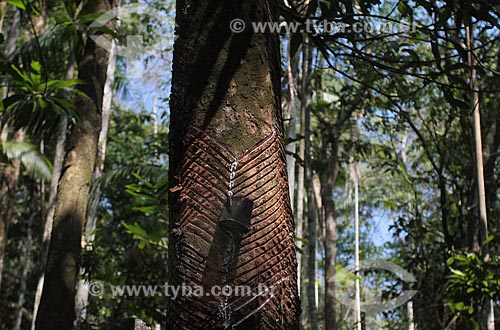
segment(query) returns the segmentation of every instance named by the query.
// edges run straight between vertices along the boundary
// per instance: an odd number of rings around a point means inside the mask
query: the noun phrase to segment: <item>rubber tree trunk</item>
[[[229,24],[234,18],[256,21],[278,20],[275,1],[190,1],[178,0],[176,13],[177,37],[174,48],[171,104],[169,179],[170,191],[169,200],[171,235],[169,243],[171,284],[196,288],[203,287],[207,291],[225,285],[233,288],[244,286],[252,290],[251,295],[222,295],[182,296],[170,302],[167,321],[171,329],[297,329],[299,306],[296,278],[296,261],[294,245],[293,220],[289,199],[282,125],[281,118],[279,41],[276,35],[265,33],[254,34],[249,28],[241,33],[230,33]],[[228,197],[229,189],[234,194],[230,204]]]
[[[72,329],[75,316],[75,287],[80,264],[80,253],[82,232],[86,214],[89,189],[94,168],[97,149],[97,143],[101,125],[101,106],[108,59],[107,50],[96,47],[95,43],[89,38],[85,47],[85,52],[79,63],[79,78],[85,82],[81,89],[89,98],[76,97],[75,103],[81,117],[73,127],[68,139],[68,149],[64,161],[64,172],[60,179],[54,221],[45,273],[45,278],[40,305],[36,322],[36,329],[51,330],[61,330]],[[110,9],[110,2],[102,0],[91,3],[95,12],[102,12]]]

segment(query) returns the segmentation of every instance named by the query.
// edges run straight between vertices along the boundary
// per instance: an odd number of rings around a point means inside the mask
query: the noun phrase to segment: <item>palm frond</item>
[[[97,188],[104,189],[110,187],[123,186],[123,189],[128,184],[135,180],[136,175],[147,179],[152,182],[158,182],[165,179],[168,174],[167,168],[157,165],[134,165],[132,166],[125,166],[107,171],[94,183],[92,190]]]
[[[30,175],[36,178],[41,178],[50,180],[51,176],[51,165],[49,160],[44,155],[40,153],[36,146],[28,142],[6,141],[0,143],[0,152],[6,156],[9,161],[16,160],[20,161]]]

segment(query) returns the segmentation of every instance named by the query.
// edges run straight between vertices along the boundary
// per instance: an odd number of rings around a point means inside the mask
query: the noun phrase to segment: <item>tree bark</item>
[[[43,288],[45,277],[45,271],[46,267],[51,235],[52,233],[58,187],[62,171],[68,127],[68,116],[65,114],[61,114],[57,130],[57,138],[50,186],[48,206],[42,238],[42,249],[41,258],[42,272],[40,275],[35,293],[35,297],[33,309],[33,317],[31,326],[31,330],[35,330],[35,323]],[[70,41],[68,67],[66,74],[66,79],[73,79],[74,77],[76,61],[75,57],[73,41]]]
[[[112,45],[110,50],[106,76],[106,80],[104,85],[103,98],[101,117],[101,128],[98,140],[96,161],[92,179],[92,187],[103,174],[105,160],[109,125],[111,114],[111,108],[113,96],[113,88],[116,66],[116,43],[112,40]],[[100,187],[95,186],[92,194],[90,195],[85,226],[85,231],[82,243],[83,248],[91,251],[92,245],[87,244],[94,241],[97,222],[97,214],[101,193]],[[79,280],[77,285],[76,308],[76,314],[77,320],[85,320],[87,308],[89,291],[89,284],[83,280]],[[84,272],[82,268],[81,273]]]
[[[296,64],[297,66],[296,56],[293,58],[290,57],[290,48],[289,51],[288,62],[286,71],[288,80],[288,90],[289,94],[286,113],[287,113],[289,120],[287,130],[287,138],[293,141],[286,144],[287,157],[286,155],[290,200],[292,211],[295,211],[294,203],[296,159],[295,161],[296,147],[296,122],[297,108],[296,104],[297,100],[297,91],[295,79],[297,69]]]
[[[312,88],[311,84],[312,74],[312,61],[313,49],[306,41],[303,45],[302,73],[301,88],[301,110],[304,114],[304,120],[303,124],[304,130],[304,176],[307,205],[307,283],[305,295],[307,302],[307,322],[313,330],[318,328],[318,307],[316,301],[316,273],[317,269],[316,264],[317,238],[318,234],[317,229],[317,208],[314,200],[313,177],[311,159],[312,154],[311,135],[311,118],[310,109],[312,97]]]
[[[25,242],[25,248],[23,262],[23,267],[20,280],[20,286],[18,296],[17,309],[16,314],[16,319],[14,325],[13,330],[20,330],[21,328],[23,312],[27,286],[28,274],[30,263],[31,256],[32,232],[32,228],[33,220],[36,214],[36,211],[33,207],[32,214],[28,221],[28,225],[26,237]]]
[[[303,162],[298,166],[297,181],[297,197],[296,220],[296,229],[295,234],[297,238],[302,239],[304,238],[304,226],[306,221],[306,217],[304,209],[305,194],[304,175],[305,174]],[[303,262],[304,258],[304,254],[302,250],[304,245],[301,241],[297,241],[297,246],[301,251],[297,251],[298,269],[298,282],[300,290],[301,306],[306,306],[305,284],[304,286],[305,281],[301,280],[306,272],[306,268]],[[300,133],[303,137],[305,134],[305,109],[301,104],[300,119]],[[303,161],[305,153],[305,142],[302,138],[299,143],[299,158]],[[303,309],[301,316],[301,325],[304,327],[307,321],[307,316],[306,309]]]
[[[231,327],[237,329],[297,329],[298,303],[292,211],[290,207],[281,117],[279,43],[277,36],[268,33],[254,34],[249,29],[239,34],[229,32],[229,24],[232,19],[241,18],[248,22],[277,20],[277,9],[274,2],[261,0],[250,2],[188,1],[181,0],[177,2],[176,18],[178,37],[175,43],[172,84],[170,138],[169,196],[171,233],[169,243],[171,279],[169,283],[204,288],[209,291],[215,286],[245,286],[253,291],[250,296],[183,296],[171,301],[168,311],[168,323],[171,329],[214,329]],[[231,203],[253,205],[252,214],[230,215],[234,210]],[[273,290],[259,293],[259,283]],[[228,201],[229,191],[235,196]]]
[[[0,189],[1,193],[0,198],[0,287],[1,289],[5,250],[7,242],[7,237],[9,226],[12,220],[13,212],[13,208],[15,201],[15,192],[17,188],[17,184],[20,168],[20,163],[14,160],[14,164],[5,167],[2,171],[3,180]],[[20,26],[20,11],[16,9],[14,14],[13,21],[8,33],[7,40],[7,44],[4,53],[7,58],[15,51],[17,38]],[[0,120],[0,141],[6,141],[8,137],[8,123]],[[20,131],[15,134],[14,140],[21,142],[24,138],[24,133]],[[8,94],[8,86],[4,86],[2,93],[2,99],[6,98]]]
[[[474,47],[474,40],[472,28],[472,24],[466,25],[468,60],[471,72],[470,84],[471,94],[471,107],[473,111],[474,121],[474,137],[475,145],[476,167],[476,175],[478,192],[479,214],[479,245],[481,250],[479,251],[486,262],[490,260],[488,247],[484,242],[488,236],[488,223],[484,174],[483,152],[481,128],[480,106],[479,93],[477,79],[476,59],[473,51]],[[486,309],[488,314],[486,322],[488,330],[495,330],[494,300],[486,301]]]
[[[5,16],[5,12],[7,7],[7,3],[4,1],[0,1],[0,32],[3,32],[3,25]]]
[[[12,160],[10,164],[1,169],[3,179],[0,190],[1,195],[0,196],[0,289],[1,287],[4,264],[5,251],[8,240],[8,230],[14,216],[14,209],[16,198],[16,190],[17,192],[21,165],[19,160]],[[13,140],[17,142],[23,142],[25,138],[25,134],[24,130],[18,130],[14,135]]]
[[[319,329],[318,318],[318,308],[316,300],[316,275],[317,269],[316,265],[317,239],[318,234],[317,229],[317,210],[313,188],[313,179],[311,159],[312,153],[311,136],[310,129],[311,131],[310,108],[306,107],[305,124],[305,156],[304,160],[305,166],[305,181],[307,200],[307,215],[308,241],[307,245],[308,257],[308,283],[307,288],[308,310],[310,329],[315,330]]]
[[[331,330],[337,329],[335,301],[335,282],[334,278],[335,274],[337,239],[335,207],[335,202],[333,194],[339,171],[340,145],[335,141],[331,141],[332,148],[331,149],[332,154],[327,166],[321,176],[321,192],[323,203],[325,222],[325,304],[324,308],[325,322],[325,330]]]
[[[69,147],[64,160],[64,171],[59,184],[54,221],[45,273],[45,278],[40,305],[36,321],[36,329],[51,330],[61,330],[72,329],[75,316],[75,286],[80,263],[80,255],[82,231],[86,215],[89,188],[92,178],[97,149],[97,144],[101,123],[101,107],[108,57],[107,50],[97,47],[89,37],[86,44],[83,56],[79,61],[79,78],[86,83],[80,88],[90,98],[76,97],[75,102],[81,118],[72,128],[68,141]],[[103,0],[90,3],[94,12],[102,12],[110,9],[111,5],[108,1]]]

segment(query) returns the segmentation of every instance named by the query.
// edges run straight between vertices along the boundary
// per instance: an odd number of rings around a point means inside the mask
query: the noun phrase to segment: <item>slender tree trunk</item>
[[[3,178],[1,187],[0,204],[0,289],[1,287],[4,264],[5,251],[8,239],[8,230],[14,216],[14,209],[16,198],[16,191],[17,191],[21,165],[19,160],[12,160],[11,164],[1,169],[1,175]],[[17,142],[23,142],[25,138],[25,134],[24,130],[18,130],[14,135],[13,140]]]
[[[311,103],[312,95],[311,80],[312,60],[312,48],[305,43],[302,44],[302,56],[300,94],[301,105],[300,110],[300,132],[301,136],[305,136],[306,132],[306,112]],[[305,209],[306,192],[305,177],[305,169],[306,145],[305,138],[300,140],[299,151],[299,156],[303,163],[301,165],[298,172],[297,215],[298,223],[296,237],[305,238],[304,228],[306,228],[307,220]],[[308,268],[306,263],[308,254],[304,250],[300,257],[300,264],[299,271],[302,278],[307,278],[308,274]],[[299,284],[301,287],[301,305],[305,307],[308,305],[307,282],[303,280]],[[304,308],[301,317],[301,323],[304,328],[309,321],[308,309]],[[300,246],[301,250],[304,246],[301,242]]]
[[[222,296],[180,297],[170,302],[167,321],[171,329],[214,329],[223,328],[256,329],[298,329],[298,301],[292,212],[290,207],[281,116],[279,42],[277,36],[267,33],[255,34],[248,30],[238,34],[230,32],[229,25],[232,19],[239,17],[251,21],[277,21],[277,9],[274,1],[258,0],[253,2],[191,1],[178,0],[176,18],[178,37],[175,41],[171,105],[169,178],[170,192],[169,198],[171,233],[169,244],[171,280],[172,285],[200,286],[208,290],[217,285],[245,285],[253,289],[250,297]],[[273,288],[273,292],[259,292],[259,285]]]
[[[159,147],[158,143],[159,123],[159,119],[157,106],[158,96],[158,87],[156,83],[155,84],[155,85],[153,104],[152,110],[153,114],[153,133],[155,141],[155,150],[154,163],[155,165],[159,165],[160,161]]]
[[[324,242],[324,217],[322,204],[321,189],[321,183],[318,175],[313,171],[313,190],[317,219],[316,221],[317,225],[316,234],[317,240],[316,247],[317,255],[322,251]],[[324,281],[322,282],[315,280],[315,302],[318,309],[318,315],[319,313],[319,304],[320,288],[324,285]],[[318,261],[316,261],[316,272],[318,278],[319,276],[319,272]],[[324,276],[320,279],[324,280]]]
[[[322,189],[321,193],[323,202],[325,221],[325,304],[324,308],[325,322],[325,330],[333,330],[337,329],[335,301],[335,281],[334,279],[335,273],[337,241],[335,206],[335,202],[333,194],[339,170],[340,147],[337,141],[330,141],[332,154],[327,166],[321,175]]]
[[[415,330],[414,313],[413,302],[411,299],[407,304],[407,312],[409,327],[408,325],[408,330]]]
[[[27,233],[25,241],[25,247],[22,273],[21,273],[19,293],[18,294],[18,298],[15,324],[14,325],[13,330],[20,330],[21,328],[23,312],[26,293],[27,286],[28,274],[30,263],[31,256],[32,226],[33,220],[36,214],[35,208],[33,208],[32,213],[28,221],[27,227]]]
[[[87,214],[84,237],[82,246],[88,250],[92,250],[92,243],[94,240],[97,221],[97,213],[101,194],[101,190],[96,184],[97,180],[103,175],[108,133],[111,114],[111,109],[113,94],[113,89],[116,66],[116,45],[113,39],[110,51],[103,96],[101,129],[98,140],[97,156],[92,180],[93,192],[90,196]],[[88,302],[89,288],[89,284],[83,280],[78,281],[76,300],[76,314],[77,320],[85,320]],[[83,268],[80,273],[84,273]]]
[[[307,322],[313,330],[318,329],[318,307],[316,303],[316,274],[317,270],[316,263],[317,241],[317,209],[314,199],[312,165],[311,162],[311,154],[312,148],[311,143],[310,124],[310,108],[312,97],[312,89],[311,85],[312,73],[312,47],[307,44],[307,39],[303,46],[302,72],[301,89],[301,110],[304,114],[304,120],[303,124],[304,130],[304,176],[305,190],[307,202],[307,262],[307,285],[304,296],[307,301]]]
[[[305,176],[305,181],[307,200],[307,213],[308,243],[307,247],[308,255],[308,283],[307,288],[308,310],[310,329],[315,330],[319,329],[318,320],[318,308],[315,297],[316,277],[317,268],[316,265],[317,241],[317,209],[314,200],[312,162],[311,124],[311,119],[310,106],[306,103],[305,114],[305,154],[304,158]],[[310,72],[312,56],[308,56],[304,59],[308,68],[303,74],[310,76]],[[304,99],[310,92],[310,85],[304,86],[305,90]],[[307,52],[310,53],[309,46]]]
[[[21,20],[21,14],[17,7],[14,11],[14,15],[12,20],[12,24],[9,29],[7,35],[7,39],[6,46],[4,52],[5,57],[8,58],[13,54],[16,48],[16,44],[19,32]],[[3,120],[0,123],[1,124],[0,131],[0,141],[6,141],[8,136],[8,123]],[[6,84],[2,90],[2,100],[8,97],[8,85]],[[1,116],[0,119],[4,119]]]
[[[473,111],[474,121],[474,136],[475,144],[476,166],[476,174],[478,189],[479,219],[479,244],[481,249],[480,253],[485,261],[489,261],[489,247],[483,243],[488,236],[488,224],[484,172],[483,153],[481,127],[480,108],[480,103],[477,79],[476,61],[475,56],[473,51],[474,47],[474,40],[472,28],[472,24],[466,25],[468,60],[471,72],[470,86],[471,92],[471,106]],[[487,330],[495,330],[494,301],[491,300],[486,303],[486,310],[488,311],[487,322]]]
[[[79,62],[79,78],[85,82],[81,89],[90,99],[78,96],[75,101],[81,117],[79,121],[73,126],[69,138],[69,147],[64,160],[64,172],[60,179],[53,227],[41,300],[36,322],[36,329],[47,330],[61,330],[72,329],[75,318],[75,286],[80,263],[80,255],[82,231],[86,215],[89,187],[91,183],[96,158],[98,138],[101,126],[101,112],[102,98],[106,74],[108,55],[106,50],[97,47],[93,41],[89,38],[86,43],[84,55]],[[101,0],[92,3],[96,12],[101,12],[111,9],[109,1]]]
[[[42,293],[45,276],[44,269],[45,271],[53,224],[53,220],[55,209],[55,205],[57,194],[57,188],[61,173],[64,156],[64,148],[66,137],[68,124],[68,120],[67,116],[63,114],[58,125],[57,135],[57,139],[52,172],[49,196],[49,205],[46,216],[42,239],[42,247],[41,262],[43,269],[37,284],[33,309],[33,317],[31,329],[35,330],[35,322]]]
[[[295,81],[295,77],[297,70],[295,56],[292,58],[288,55],[288,62],[286,71],[287,75],[289,88],[288,87],[289,94],[287,108],[286,112],[289,118],[287,132],[287,137],[293,142],[289,142],[286,146],[286,150],[287,154],[286,158],[287,162],[287,169],[289,184],[290,199],[292,211],[295,210],[294,204],[295,190],[295,178],[296,162],[295,158],[296,150],[296,128],[296,122],[297,108],[296,104],[297,100],[297,90]],[[300,279],[300,274],[298,278]]]
[[[306,219],[304,208],[305,194],[304,174],[305,174],[303,162],[298,166],[297,177],[297,191],[296,228],[296,237],[300,239],[304,239],[304,226]],[[303,263],[304,259],[303,247],[304,245],[301,241],[297,241],[297,246],[301,250],[297,252],[299,283],[301,302],[301,306],[307,306],[305,291],[305,281],[301,280],[304,277],[306,268]],[[300,133],[303,137],[305,134],[305,109],[301,105],[300,124]],[[299,143],[299,156],[301,160],[304,160],[305,150],[305,142],[302,138]],[[301,323],[304,328],[307,320],[307,312],[304,307],[301,314]]]
[[[4,1],[0,1],[0,32],[3,32],[3,26],[5,15],[5,14],[7,7],[7,3]]]
[[[312,177],[311,155],[310,130],[310,119],[309,108],[306,111],[306,133],[305,137],[306,141],[305,170],[305,180],[307,200],[307,215],[308,241],[307,245],[308,263],[308,283],[307,288],[308,310],[310,328],[313,330],[319,329],[318,318],[318,308],[316,300],[316,278],[317,268],[316,264],[317,244],[317,238],[318,234],[317,227],[317,210],[313,188]]]
[[[40,275],[36,289],[33,310],[33,317],[31,326],[31,330],[35,330],[35,323],[43,288],[45,277],[45,271],[47,264],[47,259],[48,255],[56,205],[56,201],[59,182],[61,176],[64,158],[68,126],[68,117],[66,114],[62,114],[57,129],[57,137],[50,185],[48,206],[42,238],[42,249],[41,258],[42,272]],[[70,41],[68,67],[66,74],[66,79],[73,79],[75,72],[75,58],[73,41]]]
[[[0,189],[1,193],[0,198],[0,288],[1,288],[4,263],[5,248],[7,243],[9,226],[12,221],[15,202],[15,194],[20,172],[20,161],[13,161],[13,163],[2,169],[3,180]],[[21,18],[20,10],[15,9],[12,24],[8,32],[7,43],[4,53],[8,59],[14,53],[20,28]],[[8,139],[9,123],[4,120],[0,120],[0,141],[5,141]],[[14,140],[21,143],[25,138],[25,134],[24,130],[18,130],[14,135]],[[8,85],[3,87],[2,99],[5,99],[8,95]]]

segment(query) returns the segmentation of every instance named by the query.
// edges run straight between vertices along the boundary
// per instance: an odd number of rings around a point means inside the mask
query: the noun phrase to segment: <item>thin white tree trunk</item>
[[[289,119],[287,130],[287,137],[292,140],[296,140],[296,113],[297,109],[296,105],[297,93],[294,74],[297,70],[294,66],[296,62],[288,56],[287,74],[289,87],[289,100],[286,108]],[[290,202],[293,212],[295,209],[294,205],[295,181],[295,170],[296,162],[294,154],[296,153],[296,142],[292,141],[286,145],[286,150],[287,170],[289,185]]]
[[[479,213],[480,222],[479,225],[479,243],[481,248],[481,252],[485,261],[490,261],[488,246],[483,244],[488,236],[488,225],[486,199],[484,173],[483,152],[481,126],[479,93],[477,79],[476,60],[473,52],[474,46],[474,38],[471,24],[466,26],[468,56],[468,60],[471,72],[470,86],[471,92],[471,106],[473,111],[474,121],[474,136],[475,144],[476,164],[478,191]],[[495,330],[494,303],[492,299],[488,304],[487,330]]]
[[[411,299],[407,304],[407,313],[409,325],[409,330],[415,330],[414,317],[414,313],[413,302]]]
[[[305,126],[306,110],[311,98],[311,93],[307,91],[306,86],[310,84],[309,77],[308,53],[304,43],[302,49],[302,59],[300,95],[301,106],[300,107],[300,132],[301,136],[305,136],[306,124]],[[296,236],[300,239],[304,239],[304,226],[306,222],[305,205],[305,169],[304,164],[305,163],[300,164],[298,169],[297,190],[297,211],[296,219],[297,223],[296,230]],[[307,287],[302,278],[307,278],[307,266],[304,261],[307,255],[304,250],[303,252],[304,245],[300,240],[297,243],[298,248],[302,250],[302,253],[298,252],[297,254],[298,268],[298,281],[300,290],[301,304],[303,306],[301,316],[301,323],[304,327],[308,322],[307,303]],[[301,139],[299,146],[299,156],[303,163],[304,162],[306,146],[305,139]]]
[[[357,330],[362,330],[362,325],[361,312],[360,281],[358,275],[360,268],[360,240],[359,235],[360,231],[359,218],[359,176],[358,172],[357,163],[352,156],[350,162],[350,176],[353,183],[354,189],[354,227],[355,237],[355,269],[356,273],[355,288],[355,326]],[[357,140],[354,137],[353,140]]]
[[[297,270],[299,294],[301,301],[301,305],[305,307],[305,297],[304,293],[305,291],[302,284],[302,279],[305,267],[303,265],[303,255],[302,250],[304,245],[301,240],[304,238],[304,225],[305,221],[304,204],[305,195],[304,192],[304,179],[305,173],[303,164],[298,164],[297,183],[297,192],[296,223],[296,229],[295,236],[299,239],[296,243],[298,250],[296,254],[298,271]],[[303,161],[305,152],[305,143],[303,139],[301,139],[299,145],[299,156]],[[305,113],[303,109],[301,111],[300,127],[301,135],[304,129],[304,119]],[[307,313],[303,307],[301,315],[301,323],[304,325]]]
[[[3,25],[5,16],[6,6],[7,5],[5,1],[0,1],[0,32],[3,32]]]
[[[158,87],[156,83],[155,82],[155,87],[154,94],[152,111],[153,115],[153,132],[155,144],[156,149],[155,147],[154,164],[158,165],[160,161],[160,156],[158,150],[157,138],[159,131],[159,122],[157,106],[158,92]]]

